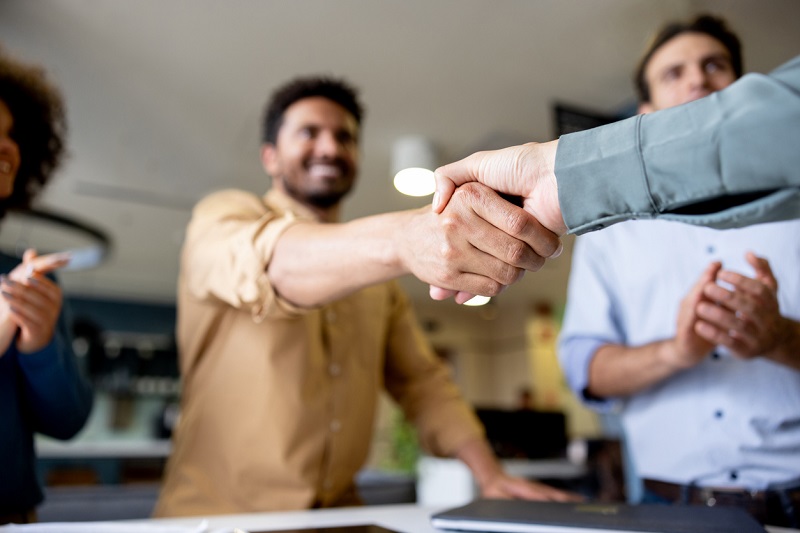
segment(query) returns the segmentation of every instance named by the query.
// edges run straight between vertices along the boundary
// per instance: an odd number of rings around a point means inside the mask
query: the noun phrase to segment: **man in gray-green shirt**
[[[558,234],[570,233],[581,234],[632,218],[657,218],[719,228],[728,228],[800,217],[800,55],[768,74],[748,74],[726,89],[690,103],[578,133],[573,133],[547,143],[534,143],[475,154],[436,170],[437,192],[434,198],[434,211],[442,210],[457,185],[476,180],[504,193],[523,196],[525,209],[534,214],[544,226]],[[433,297],[445,297],[453,293],[433,291]]]

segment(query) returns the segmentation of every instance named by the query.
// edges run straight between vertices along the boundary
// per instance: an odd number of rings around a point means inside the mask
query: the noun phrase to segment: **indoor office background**
[[[648,37],[663,21],[707,11],[724,15],[743,40],[746,71],[767,72],[800,51],[800,3],[795,0],[502,0],[174,0],[168,3],[155,0],[3,0],[0,4],[0,42],[13,56],[43,64],[65,94],[70,125],[68,161],[35,207],[58,218],[27,217],[3,226],[0,244],[9,251],[30,244],[44,249],[79,248],[99,258],[99,265],[60,274],[73,320],[76,350],[94,382],[98,400],[88,426],[69,444],[40,440],[40,472],[48,485],[48,499],[39,518],[132,518],[150,513],[181,395],[174,341],[174,300],[180,248],[193,203],[212,190],[234,187],[262,193],[268,185],[258,158],[260,114],[269,92],[279,83],[299,74],[324,73],[345,76],[361,89],[367,112],[362,134],[362,167],[356,192],[346,204],[345,219],[420,206],[431,200],[400,195],[391,184],[401,139],[413,138],[425,145],[435,164],[443,164],[476,151],[539,140],[628,116],[636,109],[630,73]],[[426,286],[411,277],[402,280],[437,351],[449,361],[465,396],[482,412],[497,450],[517,468],[608,499],[625,498],[624,468],[612,419],[602,421],[581,407],[566,388],[554,357],[569,270],[572,238],[565,239],[565,253],[480,308],[430,301]],[[406,501],[410,498],[435,498],[437,492],[416,486],[414,441],[387,400],[376,431],[373,455],[361,481],[367,501]],[[525,388],[531,392],[530,411],[509,420]],[[104,503],[87,511],[83,503],[104,493]],[[427,472],[447,471],[447,464],[426,464]]]

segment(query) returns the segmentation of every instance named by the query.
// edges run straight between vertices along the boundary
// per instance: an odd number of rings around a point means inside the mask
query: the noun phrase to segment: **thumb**
[[[448,167],[453,165],[447,165],[436,170],[434,174],[436,185],[436,190],[432,202],[432,208],[435,213],[441,213],[449,201],[456,188],[456,184],[448,177],[444,173]]]
[[[28,263],[34,260],[38,255],[37,251],[33,248],[29,248],[24,251],[22,258],[23,262],[24,263]]]

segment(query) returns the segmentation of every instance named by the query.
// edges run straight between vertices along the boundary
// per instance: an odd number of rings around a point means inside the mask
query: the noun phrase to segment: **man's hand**
[[[689,368],[696,365],[710,353],[716,343],[710,341],[699,333],[698,328],[700,321],[698,314],[698,309],[713,304],[705,300],[704,292],[707,287],[713,284],[721,268],[721,263],[713,262],[707,267],[693,287],[681,302],[678,318],[675,338],[664,344],[664,360],[672,367],[678,369]]]
[[[469,183],[456,189],[446,208],[438,215],[429,210],[422,210],[411,222],[409,227],[399,228],[405,243],[400,252],[401,260],[416,277],[438,287],[454,291],[459,290],[489,296],[497,295],[507,286],[521,278],[525,270],[535,271],[541,268],[545,259],[561,250],[560,238],[545,228],[525,210],[512,204],[487,187],[478,183]]]
[[[433,210],[440,213],[448,203],[456,188],[465,183],[477,181],[499,192],[522,197],[524,201],[524,208],[538,220],[546,228],[558,235],[562,235],[568,231],[561,214],[556,178],[554,172],[558,140],[545,143],[530,143],[494,151],[479,152],[459,161],[438,168],[435,173],[437,188],[433,201]]]
[[[489,498],[518,499],[560,501],[580,501],[584,499],[579,495],[562,491],[535,481],[531,481],[507,474],[493,453],[486,439],[475,439],[464,444],[458,451],[456,455],[470,470],[481,491],[482,497]]]
[[[516,499],[565,502],[575,502],[584,500],[580,495],[563,491],[539,482],[512,476],[502,472],[481,486],[481,493],[483,498],[506,499]]]
[[[704,289],[704,294],[709,301],[700,303],[697,312],[701,320],[697,325],[697,333],[709,342],[727,347],[734,355],[746,359],[762,356],[768,357],[792,336],[793,322],[781,315],[777,297],[778,283],[767,260],[748,251],[746,259],[755,270],[755,278],[750,278],[734,272],[724,270],[719,273],[718,279],[729,284],[733,289],[725,288],[715,283],[708,284]]]
[[[0,305],[0,342],[4,342],[6,349],[18,327],[17,347],[21,353],[32,353],[45,347],[52,339],[58,317],[60,313],[63,299],[61,288],[43,275],[68,263],[70,257],[63,255],[40,256],[33,250],[27,250],[23,256],[23,262],[7,275],[0,278],[2,301]]]

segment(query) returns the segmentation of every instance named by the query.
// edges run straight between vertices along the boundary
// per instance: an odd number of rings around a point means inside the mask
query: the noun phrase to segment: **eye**
[[[298,132],[299,137],[302,139],[307,140],[315,138],[318,133],[318,128],[311,126],[303,126]]]
[[[348,131],[341,131],[337,133],[336,138],[339,143],[345,145],[353,144],[355,141],[353,134]]]
[[[724,72],[730,70],[730,64],[726,61],[722,59],[712,59],[708,61],[704,65],[706,73],[711,73]]]
[[[671,68],[670,68],[665,71],[662,76],[662,80],[666,82],[671,82],[676,80],[680,78],[682,70],[680,66],[676,66]]]

